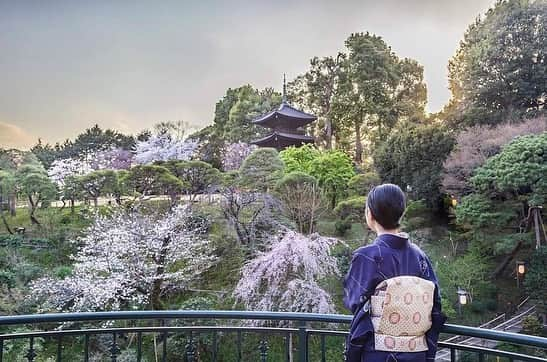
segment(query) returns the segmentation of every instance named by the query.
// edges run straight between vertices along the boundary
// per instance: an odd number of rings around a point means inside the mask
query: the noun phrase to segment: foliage
[[[16,179],[14,173],[9,171],[5,171],[0,169],[0,217],[8,233],[13,234],[8,222],[5,217],[4,210],[10,208],[13,210],[15,208],[12,204],[13,199],[16,193]]]
[[[310,174],[318,180],[320,186],[324,191],[330,200],[331,208],[334,208],[338,199],[346,195],[348,182],[355,173],[350,158],[343,152],[336,150],[330,150],[322,153],[311,162],[310,167]]]
[[[545,282],[547,275],[547,246],[542,246],[535,251],[532,255],[524,281],[524,284],[527,292],[536,305],[539,313],[547,313],[547,283]]]
[[[520,233],[520,227],[528,214],[528,207],[533,205],[544,206],[547,199],[547,182],[544,176],[547,172],[547,133],[519,137],[504,147],[500,153],[488,159],[484,165],[476,170],[471,182],[475,192],[464,197],[456,208],[456,219],[459,224],[472,231],[473,238],[481,243],[484,250],[490,250],[497,254],[504,254],[509,252],[522,241],[530,241],[532,236]]]
[[[430,207],[436,208],[439,200],[442,165],[452,148],[453,140],[450,134],[444,127],[435,125],[414,126],[406,125],[393,132],[381,146],[374,152],[374,165],[383,181],[399,185],[403,190],[410,186],[412,190],[410,194],[413,198],[425,200]]]
[[[492,196],[504,196],[510,198],[517,198],[532,205],[540,206],[547,203],[547,180],[545,176],[547,172],[547,131],[539,135],[521,136],[506,146],[501,153],[487,160],[483,167],[477,169],[471,181],[475,189],[480,193]]]
[[[95,154],[102,152],[108,152],[111,150],[123,150],[127,152],[133,149],[136,140],[131,136],[127,136],[114,130],[107,129],[103,130],[97,124],[91,128],[87,129],[76,137],[74,141],[66,140],[62,143],[58,143],[53,146],[48,144],[43,144],[40,139],[37,144],[31,148],[31,152],[37,157],[45,168],[49,169],[55,160],[73,158],[88,160]],[[129,156],[129,152],[124,155]]]
[[[23,164],[17,171],[16,176],[18,192],[27,199],[29,206],[29,217],[33,223],[39,225],[38,221],[35,217],[35,212],[38,207],[56,198],[57,192],[56,188],[47,175],[46,171],[41,164],[31,164]]]
[[[207,192],[214,186],[219,186],[221,177],[220,172],[209,164],[202,161],[167,161],[164,165],[170,172],[181,180],[192,197],[192,200],[199,193]]]
[[[245,160],[241,166],[239,171],[242,185],[254,190],[265,191],[272,190],[275,186],[276,182],[282,177],[283,173],[284,165],[277,151],[273,148],[259,148],[252,152]]]
[[[78,187],[82,190],[86,198],[93,200],[96,207],[98,206],[98,199],[100,196],[104,196],[108,194],[113,194],[118,184],[118,176],[116,172],[112,170],[101,170],[99,171],[95,171],[80,177],[76,178]]]
[[[341,81],[342,97],[340,104],[341,111],[345,113],[344,126],[352,130],[355,137],[355,160],[357,164],[363,162],[363,130],[367,129],[367,134],[373,136],[367,141],[374,144],[379,140],[384,138],[399,121],[408,121],[423,118],[426,99],[426,89],[423,77],[423,68],[416,61],[409,59],[399,59],[381,37],[368,33],[354,33],[344,42],[348,50],[347,62],[343,69],[344,74]]]
[[[337,216],[341,219],[348,220],[354,222],[364,222],[365,218],[366,201],[366,197],[362,196],[358,196],[345,200],[339,202],[334,210]]]
[[[251,123],[251,121],[260,115],[270,111],[278,106],[281,102],[281,95],[270,88],[262,90],[255,89],[250,85],[246,85],[233,89],[231,88],[226,91],[226,95],[218,101],[215,107],[215,115],[213,123],[213,130],[212,134],[229,143],[240,142],[248,143],[264,135],[265,130]]]
[[[488,260],[484,258],[478,250],[472,249],[465,254],[456,258],[449,258],[447,255],[436,267],[438,276],[443,287],[443,294],[451,300],[455,302],[458,288],[462,288],[468,292],[472,298],[479,298],[479,292],[484,289],[484,285],[488,283],[486,279],[490,269]]]
[[[342,113],[337,105],[340,95],[340,80],[342,73],[342,68],[346,59],[346,55],[341,52],[335,57],[330,56],[322,58],[315,57],[310,60],[310,69],[304,74],[299,76],[292,82],[288,84],[289,92],[289,98],[294,102],[318,117],[315,123],[317,137],[316,138],[316,143],[323,146],[328,150],[333,148],[333,137],[340,125]],[[295,171],[291,167],[290,171]]]
[[[220,170],[224,168],[222,162],[225,145],[225,141],[219,135],[213,125],[210,125],[190,135],[187,139],[197,142],[197,149],[194,158],[195,158],[208,163]]]
[[[174,202],[176,198],[182,191],[186,185],[165,167],[157,165],[140,165],[134,167],[127,173],[122,181],[128,189],[133,191],[142,196],[157,195],[164,195],[166,194],[171,196],[171,201]]]
[[[346,235],[347,231],[351,229],[353,223],[350,217],[345,218],[337,220],[336,219],[335,226],[336,235],[342,236]]]
[[[345,42],[346,51],[338,53],[335,57],[331,56],[321,58],[315,57],[311,59],[309,70],[289,84],[290,98],[303,108],[318,115],[318,120],[315,125],[318,144],[329,150],[335,147],[351,154],[358,165],[364,161],[364,157],[370,150],[365,149],[387,135],[399,121],[413,121],[423,119],[426,100],[426,90],[423,74],[423,67],[413,60],[407,58],[401,59],[391,49],[381,37],[368,33],[354,33],[349,36]]]
[[[505,123],[493,127],[482,125],[473,126],[459,133],[456,137],[456,145],[443,165],[442,187],[445,192],[456,197],[462,197],[472,192],[471,177],[475,169],[483,165],[487,159],[499,153],[503,146],[518,136],[532,134],[538,134],[547,131],[547,118],[537,118],[518,123]]]
[[[543,325],[539,319],[534,315],[529,315],[525,317],[524,316],[522,323],[522,333],[529,335],[542,336],[543,336]]]
[[[222,167],[224,171],[231,171],[238,170],[241,166],[244,161],[257,147],[257,146],[241,142],[238,142],[227,145],[222,158]]]
[[[242,303],[246,310],[333,313],[334,309],[330,295],[318,285],[318,280],[329,275],[338,275],[338,270],[335,258],[331,255],[330,251],[336,240],[314,234],[308,237],[292,231],[287,231],[282,235],[273,237],[270,248],[265,252],[258,254],[256,258],[246,263],[242,270],[242,276],[233,293],[238,303]]]
[[[286,148],[279,153],[280,157],[285,165],[285,172],[287,173],[296,172],[311,173],[311,164],[313,160],[320,156],[321,152],[314,146],[310,144],[305,144],[299,147],[292,146]]]
[[[348,183],[348,187],[350,195],[357,196],[367,196],[371,189],[376,186],[382,183],[378,174],[374,172],[368,172],[363,174],[358,174],[354,176],[350,179]]]
[[[488,11],[483,19],[478,18],[467,30],[459,48],[449,64],[449,84],[453,95],[448,112],[453,121],[465,125],[498,123],[504,120],[517,120],[523,117],[534,116],[545,111],[547,67],[544,51],[547,47],[547,28],[544,24],[547,13],[547,4],[543,1],[522,0],[503,0],[496,2],[495,6]]]
[[[315,224],[324,208],[323,195],[315,178],[302,172],[295,171],[287,174],[279,181],[276,186],[277,195],[283,204],[285,213],[296,223],[298,232],[307,234],[314,231]]]
[[[117,310],[131,306],[143,306],[148,305],[153,309],[161,309],[161,297],[178,290],[183,290],[214,262],[213,251],[208,241],[204,239],[202,227],[193,223],[189,224],[188,220],[192,215],[188,206],[178,206],[165,215],[146,214],[143,210],[124,211],[119,209],[111,216],[96,216],[94,223],[88,228],[77,242],[80,246],[76,255],[72,274],[62,279],[47,276],[32,283],[29,297],[41,301],[43,309],[82,311]]]

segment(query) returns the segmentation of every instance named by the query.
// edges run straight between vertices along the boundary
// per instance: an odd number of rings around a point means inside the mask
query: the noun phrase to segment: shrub
[[[366,201],[366,197],[362,196],[359,196],[352,198],[339,202],[334,211],[340,219],[347,219],[354,222],[362,222],[365,218]]]
[[[350,195],[363,196],[367,196],[368,192],[375,186],[379,185],[381,182],[380,178],[378,174],[374,172],[369,172],[362,174],[358,174],[354,176],[350,179],[348,183],[348,187]]]
[[[344,236],[351,228],[352,226],[352,222],[349,217],[341,220],[337,220],[335,223],[335,227],[336,235],[340,236]]]
[[[286,175],[277,183],[276,188],[279,198],[283,203],[285,212],[289,218],[295,222],[300,233],[308,233],[313,232],[314,226],[324,207],[323,196],[317,181],[314,177],[304,173],[295,171]]]
[[[383,181],[396,184],[405,189],[410,185],[411,189],[410,195],[416,199],[424,199],[427,205],[432,208],[437,208],[440,196],[440,186],[442,167],[444,161],[452,149],[453,143],[452,135],[443,126],[433,125],[421,125],[417,126],[405,124],[391,133],[387,140],[378,147],[373,155],[375,168]]]
[[[240,174],[242,185],[246,187],[260,191],[267,191],[273,189],[276,183],[283,175],[284,165],[277,151],[272,148],[259,148],[251,153],[245,160],[240,168]]]
[[[483,165],[487,159],[501,152],[503,146],[520,135],[538,134],[547,131],[547,118],[538,118],[516,124],[512,123],[507,123],[499,125],[495,127],[483,126],[475,126],[467,129],[460,133],[456,137],[456,145],[443,165],[442,184],[443,191],[457,197],[461,197],[472,192],[471,176],[474,170]]]

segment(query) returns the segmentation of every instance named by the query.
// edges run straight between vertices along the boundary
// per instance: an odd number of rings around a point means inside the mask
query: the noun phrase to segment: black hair
[[[400,225],[400,221],[406,208],[406,199],[405,195],[398,185],[391,184],[382,184],[371,189],[367,196],[366,205],[374,218],[384,229],[388,230],[397,229]]]

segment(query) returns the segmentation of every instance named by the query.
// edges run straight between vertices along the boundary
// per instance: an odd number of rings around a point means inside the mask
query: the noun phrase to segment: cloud
[[[27,149],[37,142],[37,138],[21,128],[13,124],[2,122],[0,120],[0,148],[10,148]]]

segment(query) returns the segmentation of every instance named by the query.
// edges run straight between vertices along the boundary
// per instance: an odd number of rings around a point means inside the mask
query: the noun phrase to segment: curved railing
[[[102,337],[102,355],[115,362],[128,349],[135,353],[132,360],[141,362],[146,354],[153,354],[155,359],[161,361],[186,361],[190,362],[205,361],[342,361],[343,343],[351,317],[347,315],[242,311],[127,311],[123,312],[70,313],[11,316],[0,316],[0,361],[12,361],[18,347],[26,362],[41,361],[53,354],[57,361],[90,360],[90,355],[97,346],[97,338]],[[451,361],[458,360],[461,353],[475,353],[481,362],[492,356],[523,361],[547,361],[534,353],[540,351],[545,355],[547,348],[547,338],[448,324],[443,327],[443,333],[473,337],[493,341],[515,344],[530,350],[530,353],[509,352],[496,349],[443,342],[439,342],[439,348],[449,348]],[[171,343],[182,347],[177,350],[168,352]],[[81,352],[81,356],[74,360],[74,351]],[[105,352],[105,343],[109,346]]]

